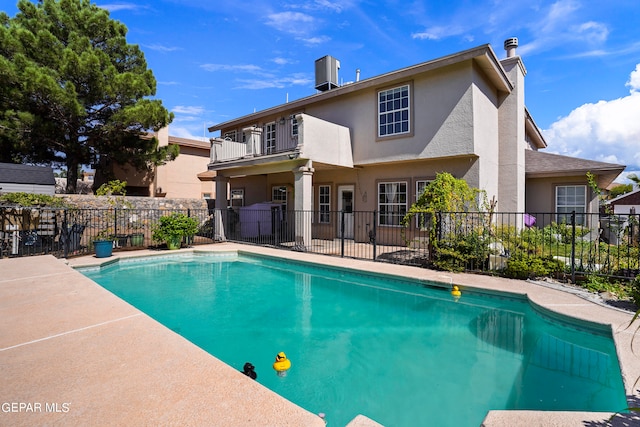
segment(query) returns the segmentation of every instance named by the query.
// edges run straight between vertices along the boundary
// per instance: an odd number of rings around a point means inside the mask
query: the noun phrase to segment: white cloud
[[[308,44],[312,45],[316,45],[329,42],[331,38],[327,36],[315,36],[317,37],[303,38],[301,40]]]
[[[150,45],[144,45],[144,47],[153,50],[161,52],[170,52],[178,50],[182,50],[180,49],[182,48],[165,46],[158,44],[154,44]]]
[[[630,80],[625,84],[631,88],[631,90],[630,88],[631,93],[638,91],[640,91],[640,64],[637,64],[635,69],[630,75]]]
[[[194,129],[189,129],[185,127],[175,126],[171,125],[169,131],[171,136],[182,138],[192,139],[204,141],[209,141],[209,136],[204,136],[205,132],[204,125],[199,131],[199,132],[203,132],[199,135],[193,132],[198,132],[198,130]]]
[[[262,73],[262,68],[256,65],[240,65],[218,64],[203,64],[199,66],[207,71],[215,72],[216,71],[237,71],[244,72],[253,73],[257,74]]]
[[[287,11],[287,12],[274,13],[267,16],[266,24],[282,32],[298,35],[308,34],[313,28],[316,21],[314,17],[304,13]]]
[[[198,115],[203,113],[206,111],[204,107],[200,106],[181,106],[179,105],[172,108],[172,112],[176,113],[177,114],[183,114]]]
[[[561,118],[552,124],[550,129],[543,131],[548,143],[550,152],[556,152],[563,154],[612,163],[625,164],[628,170],[635,170],[640,169],[640,118],[638,114],[640,110],[640,63],[630,75],[627,86],[631,87],[630,95],[612,100],[602,100],[596,103],[585,104],[573,110],[568,116]]]
[[[110,12],[115,12],[121,10],[135,10],[147,8],[145,6],[141,6],[134,3],[114,3],[112,4],[102,4],[96,5],[99,7],[107,10]]]
[[[309,86],[312,84],[312,80],[304,73],[297,73],[292,75],[279,78],[272,78],[264,80],[254,79],[243,79],[237,81],[241,84],[235,88],[237,89],[249,89],[254,90],[274,88],[282,88],[294,86]]]

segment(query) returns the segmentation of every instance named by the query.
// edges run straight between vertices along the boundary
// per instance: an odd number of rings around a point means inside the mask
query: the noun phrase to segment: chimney
[[[506,51],[507,58],[510,58],[516,56],[516,49],[518,46],[518,39],[515,37],[511,37],[513,38],[509,38],[504,41],[504,48]]]
[[[360,79],[360,69],[356,69],[356,81],[357,83]]]

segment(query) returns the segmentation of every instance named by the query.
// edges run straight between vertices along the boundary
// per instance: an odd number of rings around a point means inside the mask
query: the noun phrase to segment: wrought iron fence
[[[67,209],[0,207],[0,257],[15,257],[50,253],[58,257],[69,257],[94,253],[92,242],[100,234],[106,231],[115,237],[114,251],[160,246],[162,242],[152,241],[152,229],[161,216],[181,212],[197,218],[200,226],[197,234],[184,241],[185,246],[225,241],[233,241],[320,254],[410,265],[498,273],[517,260],[548,259],[560,264],[564,272],[575,280],[576,274],[595,274],[627,279],[637,276],[640,268],[640,214],[612,215],[577,213],[485,213],[469,212],[426,214],[417,215],[402,225],[400,219],[374,211],[284,211],[283,205],[273,204],[269,209],[237,208],[221,210],[103,209]]]

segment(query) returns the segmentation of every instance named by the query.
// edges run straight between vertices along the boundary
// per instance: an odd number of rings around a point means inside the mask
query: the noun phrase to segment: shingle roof
[[[525,169],[527,178],[557,177],[568,176],[585,175],[589,172],[599,176],[599,187],[604,188],[607,186],[625,169],[625,165],[614,164],[549,153],[531,150],[525,150]]]
[[[55,185],[55,180],[52,167],[37,166],[18,164],[4,163],[0,163],[0,182],[19,184]]]

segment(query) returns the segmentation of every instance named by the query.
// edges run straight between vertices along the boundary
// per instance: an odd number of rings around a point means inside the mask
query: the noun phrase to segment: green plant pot
[[[130,236],[130,244],[135,247],[144,245],[144,234],[142,233],[135,233]]]
[[[174,236],[166,240],[167,248],[170,250],[175,250],[180,249],[182,240],[182,236]]]
[[[103,258],[112,256],[113,244],[113,240],[95,240],[93,243],[95,254],[97,258]]]

